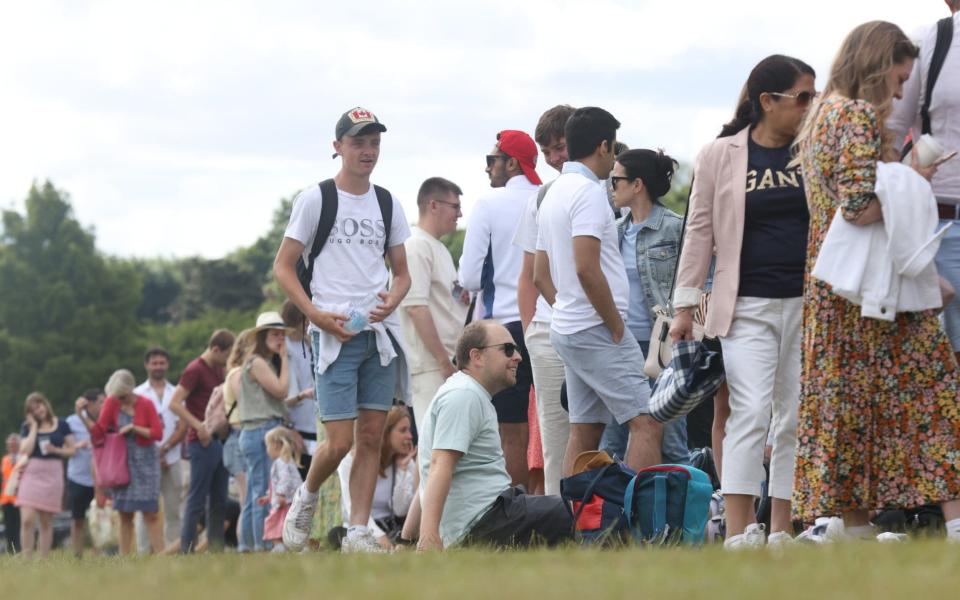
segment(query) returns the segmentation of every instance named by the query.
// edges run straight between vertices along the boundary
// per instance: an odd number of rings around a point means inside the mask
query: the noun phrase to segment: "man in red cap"
[[[521,352],[522,360],[518,368],[517,384],[493,396],[493,403],[496,409],[507,470],[514,485],[526,485],[528,473],[526,456],[529,437],[527,417],[532,376],[517,301],[517,286],[523,258],[523,250],[512,243],[517,224],[530,197],[536,195],[541,181],[535,169],[538,152],[535,142],[527,133],[515,130],[503,130],[497,136],[497,143],[486,159],[486,171],[493,189],[476,200],[468,221],[459,268],[460,283],[467,290],[480,293],[481,318],[497,320],[507,328]]]

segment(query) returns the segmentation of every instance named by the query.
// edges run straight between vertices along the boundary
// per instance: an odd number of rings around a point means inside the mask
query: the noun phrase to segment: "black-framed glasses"
[[[440,200],[433,200],[435,202],[449,206],[458,212],[462,210],[462,203],[454,203],[446,201]]]
[[[501,348],[507,358],[512,357],[519,348],[515,343],[511,342],[506,342],[506,343],[490,345],[480,347],[480,349],[495,348]]]
[[[486,164],[488,168],[492,167],[498,159],[499,160],[509,158],[505,155],[501,154],[493,154],[491,155],[486,155]]]
[[[774,92],[768,92],[770,96],[789,98],[793,99],[799,107],[808,107],[812,100],[817,96],[817,92],[804,91],[793,94]]]
[[[609,179],[611,183],[611,187],[615,189],[619,181],[630,181],[636,179],[635,177],[621,176],[610,176]]]

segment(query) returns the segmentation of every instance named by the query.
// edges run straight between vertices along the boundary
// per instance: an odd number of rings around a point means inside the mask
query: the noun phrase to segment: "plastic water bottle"
[[[343,325],[344,330],[352,334],[358,333],[366,329],[369,325],[369,313],[380,301],[379,297],[374,295],[360,301],[354,301],[349,304],[347,311],[348,318]]]

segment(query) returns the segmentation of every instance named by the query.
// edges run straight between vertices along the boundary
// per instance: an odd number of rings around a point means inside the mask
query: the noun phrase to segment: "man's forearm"
[[[441,341],[437,330],[428,306],[410,306],[404,308],[413,323],[415,331],[427,349],[441,367],[451,360],[447,352]]]
[[[622,325],[622,319],[613,298],[606,278],[598,266],[597,268],[576,273],[587,297],[608,328],[613,331]]]
[[[521,321],[524,331],[535,316],[537,299],[539,294],[534,283],[534,269],[535,255],[528,252],[524,252],[521,270],[517,285],[517,298]]]
[[[550,306],[554,305],[556,298],[556,289],[550,273],[549,256],[543,251],[538,251],[534,260],[534,285]]]
[[[450,489],[454,467],[459,457],[452,457],[444,455],[431,460],[430,470],[428,476],[423,495],[421,522],[421,537],[439,534],[439,527],[443,511]],[[436,450],[434,452],[447,452],[449,451]]]

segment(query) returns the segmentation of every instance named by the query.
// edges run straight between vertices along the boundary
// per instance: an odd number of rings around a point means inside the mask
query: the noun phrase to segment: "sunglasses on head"
[[[500,154],[493,154],[491,155],[486,155],[486,164],[488,168],[493,166],[497,160],[506,159],[507,156]]]
[[[501,348],[505,356],[509,358],[513,356],[516,351],[518,351],[518,346],[511,342],[510,342],[485,346],[480,347],[480,349],[494,348]]]
[[[816,92],[802,91],[795,94],[782,93],[776,92],[768,92],[770,96],[789,98],[793,99],[799,107],[805,107],[809,105],[814,97],[818,94],[814,93]]]

